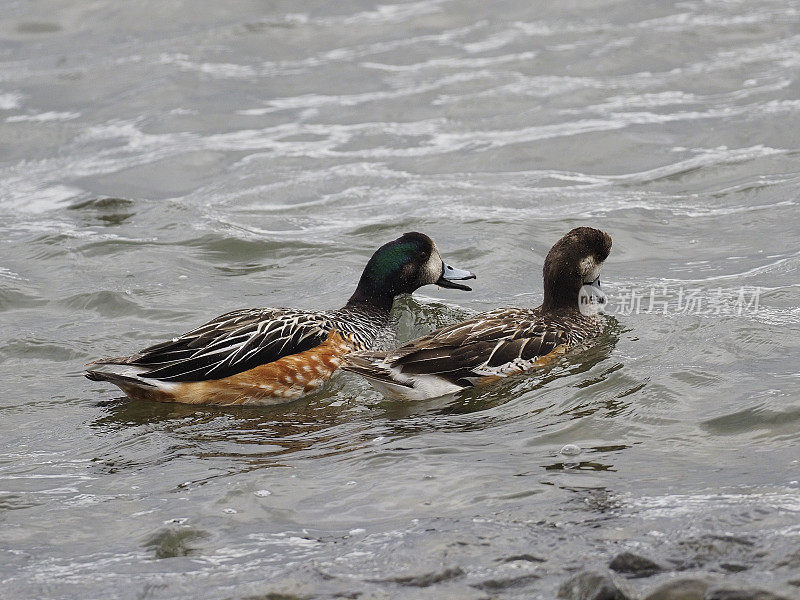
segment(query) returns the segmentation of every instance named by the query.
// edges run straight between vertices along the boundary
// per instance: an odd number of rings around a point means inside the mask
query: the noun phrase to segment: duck
[[[85,377],[94,381],[106,381],[119,387],[130,399],[193,404],[231,405],[272,405],[294,401],[316,390],[339,368],[348,353],[373,348],[376,341],[389,334],[389,315],[395,298],[429,284],[471,292],[471,287],[457,282],[476,278],[474,273],[445,264],[433,239],[419,232],[409,232],[377,249],[368,261],[354,292],[343,308],[325,312],[284,308],[251,308],[228,312],[182,335],[146,348],[132,355],[99,359],[86,365]]]
[[[366,351],[348,354],[342,369],[363,376],[377,390],[390,399],[423,400],[478,386],[546,365],[569,350],[587,344],[602,333],[604,322],[600,314],[606,298],[600,287],[600,270],[611,251],[612,239],[606,232],[588,227],[578,227],[570,231],[555,243],[546,256],[543,268],[544,292],[542,304],[536,308],[500,308],[483,313],[410,341],[391,351],[372,352]]]

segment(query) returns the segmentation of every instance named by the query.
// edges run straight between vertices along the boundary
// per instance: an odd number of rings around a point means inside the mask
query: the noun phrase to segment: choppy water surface
[[[0,23],[0,580],[3,598],[548,598],[578,568],[604,569],[613,556],[628,549],[662,563],[664,574],[619,583],[635,596],[677,576],[700,573],[736,587],[766,587],[797,598],[800,567],[800,209],[800,2],[783,0],[655,2],[454,2],[131,2],[4,2]],[[373,248],[411,229],[431,234],[448,260],[479,275],[473,294],[427,288],[394,310],[401,340],[492,306],[538,304],[542,257],[561,233],[581,223],[606,228],[615,240],[603,279],[617,309],[599,346],[537,377],[514,378],[495,387],[422,403],[388,403],[355,376],[339,375],[309,400],[275,408],[223,409],[130,403],[111,387],[81,378],[82,363],[98,356],[128,352],[186,330],[227,310],[249,306],[339,307],[348,296]],[[578,455],[559,452],[568,443],[582,448]]]

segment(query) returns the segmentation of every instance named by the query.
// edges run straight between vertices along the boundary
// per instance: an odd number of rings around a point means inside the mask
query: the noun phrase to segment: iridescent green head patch
[[[371,277],[378,280],[382,280],[401,269],[406,264],[412,261],[415,253],[419,250],[417,244],[410,242],[394,244],[383,248],[373,257],[370,273]]]
[[[435,245],[429,237],[419,232],[410,232],[382,246],[372,255],[363,272],[356,291],[351,298],[351,302],[364,302],[390,308],[394,297],[403,293],[411,293],[423,285],[435,282],[441,273],[438,269],[442,263],[440,259],[431,265],[431,259],[434,254],[438,255]]]

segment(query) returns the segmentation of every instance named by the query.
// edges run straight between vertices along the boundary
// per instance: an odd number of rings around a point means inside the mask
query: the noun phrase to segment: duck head
[[[396,295],[411,293],[424,285],[433,284],[448,288],[471,291],[470,287],[456,282],[475,278],[474,274],[468,271],[455,268],[444,262],[433,240],[422,233],[410,232],[380,247],[368,261],[355,292],[347,304],[365,303],[389,310]]]
[[[599,275],[602,265],[610,253],[612,241],[608,234],[600,230],[587,227],[578,227],[565,234],[550,250],[545,260],[543,269],[544,285],[544,299],[542,307],[545,311],[567,308],[578,308],[580,290],[585,283],[600,287]]]

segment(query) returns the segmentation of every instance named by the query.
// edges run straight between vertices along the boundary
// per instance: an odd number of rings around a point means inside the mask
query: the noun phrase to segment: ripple
[[[762,506],[767,508],[795,513],[800,512],[800,493],[796,490],[784,490],[786,491],[738,493],[677,494],[660,496],[647,496],[625,500],[627,504],[644,518],[654,519],[669,516],[682,516],[701,513],[711,507],[717,510],[733,509],[745,506]]]
[[[0,110],[12,110],[20,107],[23,99],[22,95],[18,93],[0,93]]]
[[[43,360],[59,362],[72,361],[85,358],[85,354],[70,347],[54,343],[47,339],[38,339],[34,338],[16,339],[11,338],[5,341],[0,347],[0,362],[6,362],[13,359],[36,360]]]
[[[744,432],[760,431],[769,433],[771,437],[788,434],[795,434],[800,417],[800,408],[781,410],[773,410],[761,405],[748,408],[701,422],[701,426],[707,431],[715,435],[734,435]]]
[[[119,318],[126,316],[132,316],[161,319],[179,319],[187,315],[181,311],[172,311],[156,308],[149,308],[137,298],[135,294],[125,291],[99,290],[101,291],[82,293],[73,295],[57,302],[57,305],[72,311],[88,311],[93,312],[104,317]]]
[[[399,73],[417,72],[432,69],[482,69],[487,67],[512,63],[517,63],[534,59],[538,53],[534,51],[523,52],[489,57],[462,58],[456,57],[430,59],[424,62],[404,65],[389,64],[365,61],[360,64],[366,68]],[[459,97],[463,97],[460,93]]]
[[[498,7],[440,0],[383,3],[318,3],[310,9],[260,3],[192,7],[142,3],[60,3],[47,13],[34,3],[10,3],[0,18],[5,45],[0,61],[0,353],[1,365],[0,486],[4,597],[160,596],[298,597],[555,597],[560,584],[580,569],[604,569],[620,551],[643,552],[673,572],[728,573],[745,587],[796,578],[798,432],[796,334],[800,318],[796,237],[798,100],[795,93],[800,44],[797,1],[630,3],[538,4],[512,0]],[[409,229],[430,232],[446,254],[479,274],[472,295],[427,290],[399,301],[392,317],[402,340],[499,305],[540,302],[543,254],[565,229],[589,223],[611,231],[616,245],[608,264],[608,290],[618,297],[633,287],[698,290],[705,307],[718,296],[735,302],[741,284],[761,288],[759,309],[737,314],[617,314],[616,327],[590,351],[569,356],[550,369],[422,403],[388,402],[353,375],[340,374],[307,400],[276,407],[224,408],[131,402],[79,375],[85,359],[145,345],[221,311],[243,305],[334,305],[376,246]],[[20,23],[56,23],[61,32],[18,32]],[[633,580],[629,595],[644,598],[651,588]],[[581,448],[578,457],[558,453],[568,443]]]
[[[80,117],[80,113],[74,112],[61,112],[49,111],[49,112],[25,115],[15,115],[6,117],[5,121],[10,123],[27,122],[69,121]]]

